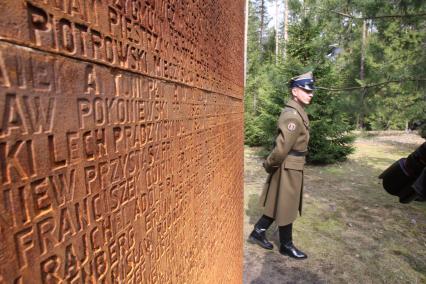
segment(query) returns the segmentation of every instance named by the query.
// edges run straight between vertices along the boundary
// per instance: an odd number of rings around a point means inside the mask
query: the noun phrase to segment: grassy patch
[[[412,146],[402,147],[398,144],[383,143],[375,136],[370,139],[359,139],[355,144],[356,150],[346,162],[325,166],[308,166],[305,170],[305,187],[303,216],[297,219],[294,225],[294,240],[297,245],[309,254],[309,258],[305,262],[289,263],[287,258],[270,258],[278,262],[274,265],[301,269],[309,267],[309,273],[315,276],[319,283],[426,283],[426,203],[400,204],[397,198],[386,193],[382,188],[381,181],[377,178],[380,173],[396,160],[409,154],[416,148]],[[259,167],[262,159],[258,159],[245,164],[253,175],[258,175],[257,182],[255,177],[246,177],[250,182],[246,198],[246,220],[253,224],[262,212],[258,205],[258,198],[265,175]],[[284,277],[282,283],[301,281],[288,275],[289,279]],[[269,231],[269,237],[276,238],[274,234]],[[257,153],[251,152],[255,158]],[[264,283],[272,283],[265,280]]]

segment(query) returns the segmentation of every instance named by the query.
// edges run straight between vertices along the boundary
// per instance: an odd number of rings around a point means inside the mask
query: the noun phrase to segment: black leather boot
[[[250,242],[258,244],[260,246],[265,249],[272,250],[273,248],[273,244],[267,240],[266,235],[266,229],[255,226],[254,230],[251,233],[249,237],[249,240]]]
[[[280,249],[281,250],[279,250],[281,254],[289,256],[296,259],[306,259],[307,257],[307,255],[295,247],[293,243],[291,242],[289,242],[285,244],[281,244]]]

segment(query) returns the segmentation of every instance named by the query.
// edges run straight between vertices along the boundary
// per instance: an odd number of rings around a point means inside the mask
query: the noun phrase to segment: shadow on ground
[[[283,256],[272,253],[268,253],[263,260],[262,269],[259,276],[247,283],[254,284],[287,283],[327,283],[323,280],[314,272],[310,271],[308,267],[294,267],[288,266],[282,261],[286,258],[285,262],[292,261],[298,261],[296,260],[289,260],[288,257]]]

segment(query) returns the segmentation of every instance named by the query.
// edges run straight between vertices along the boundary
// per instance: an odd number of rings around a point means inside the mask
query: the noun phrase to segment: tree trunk
[[[278,60],[279,44],[278,27],[278,23],[279,5],[278,0],[275,0],[275,64],[277,64]]]
[[[363,20],[362,37],[361,50],[360,71],[360,79],[362,82],[362,84],[364,84],[365,74],[365,58],[366,48],[367,26],[367,20]],[[359,115],[357,119],[357,125],[359,129],[365,128],[364,127],[364,108],[365,110],[364,101],[366,93],[366,89],[365,88],[361,90],[360,97],[360,107],[359,111],[360,111]]]
[[[257,95],[255,91],[253,98],[253,112],[256,116],[257,112]]]
[[[284,44],[283,52],[283,56],[284,60],[286,58],[288,37],[288,14],[289,16],[288,9],[288,0],[284,0],[284,30],[283,35],[284,37],[284,41],[283,46]]]
[[[259,44],[262,52],[263,49],[262,44],[264,30],[265,20],[265,12],[266,14],[265,7],[265,0],[261,0],[260,9],[260,27],[259,40]],[[255,92],[253,95],[253,112],[256,113],[257,103],[257,95]]]
[[[260,13],[260,28],[259,43],[262,44],[263,35],[264,29],[264,23],[265,19],[264,18],[265,12],[264,10],[265,0],[261,0]]]
[[[360,73],[360,80],[364,80],[365,76],[365,72],[364,68],[365,62],[365,54],[366,36],[366,31],[367,29],[366,24],[366,20],[363,20],[362,37],[361,50],[361,54]]]

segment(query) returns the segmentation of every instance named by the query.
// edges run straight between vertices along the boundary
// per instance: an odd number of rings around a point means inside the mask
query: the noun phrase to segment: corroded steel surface
[[[243,55],[244,1],[82,0],[7,0],[0,3],[0,283],[242,283],[242,264],[243,82]]]

